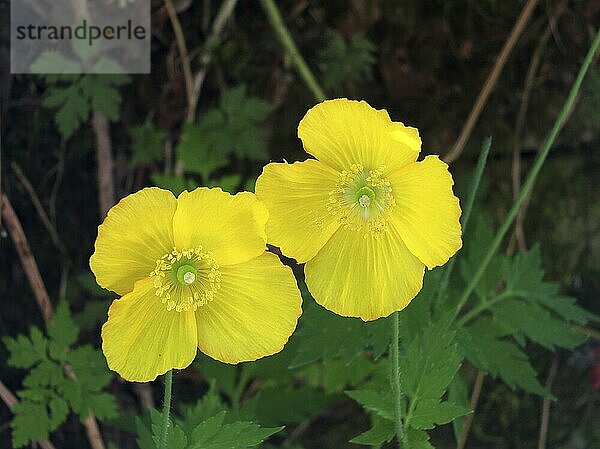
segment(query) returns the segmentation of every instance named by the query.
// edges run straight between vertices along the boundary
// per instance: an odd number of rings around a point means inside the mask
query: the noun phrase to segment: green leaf
[[[572,349],[579,345],[585,341],[585,336],[575,333],[566,321],[561,320],[554,318],[551,314],[536,303],[517,300],[505,300],[498,303],[491,309],[494,315],[494,319],[510,330],[514,333],[522,332],[528,338],[533,341],[550,350],[554,350],[556,346]]]
[[[433,399],[438,400],[444,393],[458,371],[462,360],[457,351],[454,341],[455,332],[449,329],[447,320],[443,320],[428,327],[408,345],[405,352],[400,354],[400,379],[403,391],[416,405],[420,400]]]
[[[45,360],[47,356],[47,350],[48,342],[37,327],[32,327],[30,331],[30,338],[20,334],[16,339],[8,337],[3,337],[3,342],[7,348],[10,354],[7,363],[10,366],[18,368],[30,368],[41,361]]]
[[[597,316],[596,316],[575,304],[576,300],[570,297],[559,296],[559,297],[550,298],[540,303],[550,309],[565,320],[571,321],[581,325],[583,325],[591,321],[599,322],[600,321]]]
[[[169,175],[162,173],[156,172],[151,175],[152,182],[157,186],[169,190],[176,196],[185,190],[192,190],[198,187],[197,183],[191,179],[187,179],[181,176],[175,176]]]
[[[448,399],[453,402],[466,408],[469,408],[469,398],[467,385],[459,370],[449,387],[448,394]],[[461,435],[465,419],[462,417],[458,417],[452,421],[453,428],[456,441],[458,442],[460,435]]]
[[[282,427],[272,428],[262,428],[257,424],[242,421],[229,424],[224,424],[224,419],[227,412],[222,412],[217,415],[205,421],[195,428],[193,433],[190,445],[190,449],[243,449],[257,446],[270,436],[282,430]]]
[[[364,322],[353,318],[341,317],[326,310],[317,304],[305,308],[301,321],[301,326],[297,332],[300,343],[296,356],[289,367],[293,368],[305,365],[320,360],[327,363],[339,358],[347,364],[351,363],[354,359],[364,352],[369,343],[369,339]]]
[[[143,125],[136,127],[129,128],[129,134],[132,141],[132,151],[131,164],[134,166],[141,165],[150,162],[158,162],[162,160],[164,156],[164,142],[167,136],[166,132],[158,128],[150,121],[146,121]]]
[[[373,415],[371,418],[372,425],[371,429],[357,436],[350,440],[350,443],[374,446],[378,446],[391,441],[395,436],[395,428],[392,421],[382,418],[377,415]]]
[[[511,388],[519,387],[527,391],[543,396],[550,396],[549,392],[540,384],[526,354],[513,344],[503,339],[508,334],[502,326],[489,318],[485,317],[460,330],[457,339],[461,353],[472,363],[483,371],[494,376],[499,376]]]
[[[323,74],[323,87],[327,90],[341,91],[346,84],[354,85],[369,80],[372,76],[372,69],[376,61],[375,53],[377,47],[361,33],[357,33],[349,41],[337,34],[333,35],[325,48],[321,50],[318,54],[319,65]]]
[[[56,360],[61,361],[65,359],[67,349],[76,342],[79,330],[78,326],[76,325],[71,316],[68,304],[62,301],[58,306],[53,317],[47,326],[47,332],[50,339],[50,343],[49,348],[50,356]]]
[[[186,172],[199,174],[205,182],[207,181],[214,172],[224,167],[228,164],[228,157],[227,152],[228,148],[213,144],[214,136],[198,125],[187,123],[184,126],[180,141],[175,151],[178,159],[182,162]],[[227,132],[220,128],[219,132]]]
[[[429,441],[429,437],[427,433],[421,430],[418,430],[411,428],[405,430],[405,438],[407,443],[406,447],[412,449],[435,449]]]
[[[246,417],[251,417],[266,426],[276,426],[284,424],[292,424],[301,423],[320,411],[329,401],[326,395],[322,392],[314,388],[307,386],[303,386],[296,388],[277,386],[264,387],[251,399],[245,402],[242,407],[241,416]]]
[[[474,222],[464,239],[465,247],[463,251],[464,255],[460,258],[460,272],[465,282],[469,283],[479,268],[479,266],[492,242],[494,238],[494,233],[492,228],[487,219],[483,215],[473,217]],[[475,289],[475,293],[481,300],[485,300],[493,294],[501,283],[504,277],[505,268],[508,263],[507,257],[502,254],[495,254],[489,264],[479,281]]]
[[[360,404],[367,410],[378,415],[383,418],[390,420],[394,420],[395,416],[393,399],[392,395],[369,389],[361,389],[363,390],[346,391],[345,393]]]
[[[461,406],[448,401],[441,402],[437,399],[424,399],[417,402],[415,410],[411,416],[410,424],[413,428],[421,430],[432,429],[437,425],[441,425],[449,423],[458,417],[464,416],[471,413],[471,409],[467,407]]]
[[[189,405],[181,407],[182,417],[176,420],[177,424],[180,425],[185,434],[189,438],[191,438],[194,430],[201,423],[223,411],[225,407],[220,398],[215,388],[214,389],[215,382],[212,382],[212,385],[208,392],[193,406]]]

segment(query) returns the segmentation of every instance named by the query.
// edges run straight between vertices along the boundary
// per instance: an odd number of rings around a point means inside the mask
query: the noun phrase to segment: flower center
[[[368,234],[379,234],[385,229],[386,221],[385,217],[386,211],[395,206],[395,202],[389,181],[382,176],[383,168],[366,170],[361,164],[353,164],[350,169],[341,172],[335,188],[329,194],[329,203],[328,210],[337,217],[344,226],[351,229],[364,231],[365,238]]]
[[[156,268],[150,273],[150,277],[154,279],[155,294],[169,311],[173,310],[180,311],[194,310],[212,300],[216,291],[220,288],[220,276],[219,268],[211,253],[203,251],[202,247],[180,250],[174,248],[172,252],[166,254],[156,261]]]

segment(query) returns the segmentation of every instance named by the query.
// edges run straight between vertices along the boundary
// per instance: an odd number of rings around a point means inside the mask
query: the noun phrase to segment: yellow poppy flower
[[[266,252],[265,224],[269,215],[265,207],[252,193],[229,194],[219,189],[199,188],[191,192],[183,192],[177,199],[168,191],[157,188],[146,188],[125,198],[110,210],[103,224],[99,226],[95,249],[89,263],[99,285],[122,296],[113,302],[102,330],[102,348],[110,368],[129,381],[149,381],[173,368],[184,369],[194,360],[197,348],[214,359],[231,364],[254,360],[280,351],[294,330],[301,312],[301,297],[291,270],[280,262],[277,256]]]
[[[365,102],[337,99],[323,102],[310,109],[299,124],[298,135],[303,143],[305,151],[316,158],[294,163],[270,163],[264,169],[256,184],[256,195],[266,204],[270,215],[267,225],[268,242],[280,247],[284,254],[305,264],[306,285],[317,302],[337,314],[371,320],[386,316],[407,306],[421,289],[425,267],[431,268],[444,264],[462,246],[459,202],[452,192],[453,181],[446,164],[435,155],[416,163],[422,145],[418,130],[390,120],[386,110],[375,110]]]

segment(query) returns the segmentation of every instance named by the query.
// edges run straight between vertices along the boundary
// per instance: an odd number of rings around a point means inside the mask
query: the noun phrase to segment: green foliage
[[[184,407],[182,418],[176,417],[169,424],[167,447],[171,449],[245,449],[257,446],[272,435],[282,430],[282,427],[266,428],[249,421],[240,421],[232,419],[232,415],[221,401],[212,387],[204,397],[193,406]],[[140,449],[157,449],[159,445],[159,437],[162,426],[163,418],[162,414],[156,410],[150,410],[149,423],[137,418],[136,423],[138,437],[137,441]]]
[[[130,81],[126,75],[47,75],[45,78],[48,85],[47,95],[43,102],[43,106],[47,108],[56,109],[55,122],[64,139],[69,139],[82,123],[88,120],[92,112],[99,112],[105,115],[110,121],[118,121],[121,99],[119,88]]]
[[[323,75],[323,86],[326,90],[337,91],[335,92],[343,91],[343,86],[352,86],[371,79],[372,75],[372,69],[376,61],[375,53],[377,47],[361,33],[353,35],[348,41],[338,34],[333,34],[326,46],[318,54],[319,65]]]
[[[100,352],[88,345],[71,348],[78,336],[78,328],[72,319],[67,304],[61,302],[53,318],[47,325],[47,337],[36,327],[31,327],[30,336],[19,335],[15,338],[4,337],[3,341],[9,352],[8,365],[30,370],[23,381],[23,389],[17,393],[20,401],[13,409],[15,416],[11,423],[13,447],[21,447],[36,439],[45,439],[65,421],[70,411],[78,415],[82,423],[92,411],[98,419],[110,418],[116,415],[116,403],[113,396],[103,391],[111,379],[104,358]]]
[[[148,119],[143,125],[130,128],[129,132],[132,142],[131,148],[132,152],[131,160],[131,164],[135,166],[151,162],[157,162],[163,159],[164,153],[164,141],[166,137],[166,132],[158,128]]]
[[[343,361],[347,365],[351,363],[367,349],[371,349],[375,358],[379,357],[387,348],[389,341],[389,327],[388,320],[383,319],[367,323],[356,319],[341,317],[330,312],[313,302],[311,297],[311,305],[306,305],[301,321],[302,325],[297,332],[302,343],[290,367],[298,367],[322,360],[326,364],[338,359]]]
[[[182,161],[185,171],[200,175],[204,182],[208,182],[212,174],[226,166],[229,161],[229,157],[233,155],[239,158],[257,161],[268,160],[266,135],[264,129],[260,126],[272,110],[271,105],[258,97],[248,96],[244,84],[223,92],[218,106],[210,109],[203,114],[199,124],[185,124],[180,142],[176,149],[177,157]]]

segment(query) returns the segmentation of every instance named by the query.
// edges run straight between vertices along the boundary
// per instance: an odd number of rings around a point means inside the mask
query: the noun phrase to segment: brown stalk
[[[456,449],[464,449],[474,419],[475,411],[477,407],[481,393],[485,377],[485,373],[479,369],[472,391],[469,406],[473,412],[466,417],[459,439],[457,443]]]
[[[539,0],[528,0],[514,26],[499,55],[497,58],[493,68],[485,82],[458,138],[450,152],[446,154],[443,158],[445,162],[450,163],[456,160],[461,154],[467,141],[470,137],[474,127],[478,120],[486,104],[489,97],[496,85],[502,71],[516,43],[523,32]]]
[[[115,196],[113,174],[113,168],[112,147],[110,133],[109,123],[106,117],[100,112],[94,112],[91,121],[96,141],[97,169],[99,193],[100,214],[102,218],[105,217],[107,212],[115,204]]]
[[[2,193],[2,217],[5,225],[13,241],[24,271],[27,277],[45,322],[47,322],[52,318],[53,312],[53,308],[48,294],[34,257],[30,249],[27,239],[20,222],[7,196]],[[97,423],[93,413],[90,413],[84,424],[88,438],[92,449],[106,449],[99,432]],[[75,380],[74,374],[70,366],[64,365],[65,374]]]

